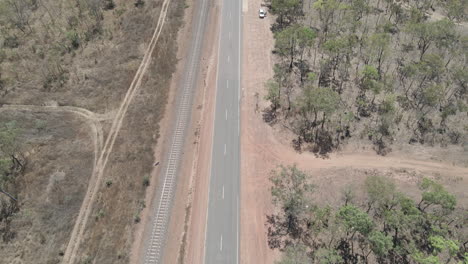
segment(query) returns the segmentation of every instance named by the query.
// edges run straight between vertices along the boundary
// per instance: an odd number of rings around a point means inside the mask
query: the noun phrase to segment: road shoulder
[[[178,183],[169,227],[163,263],[202,263],[206,213],[208,199],[209,169],[213,128],[216,85],[216,67],[218,46],[212,44],[217,42],[218,34],[219,6],[216,2],[209,2],[209,16],[202,47],[201,60],[199,66],[198,87],[195,92],[190,127],[188,128],[182,162],[179,171]]]

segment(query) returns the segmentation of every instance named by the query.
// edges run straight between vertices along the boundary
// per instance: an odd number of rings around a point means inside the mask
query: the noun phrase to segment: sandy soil
[[[275,142],[271,129],[261,120],[261,114],[258,110],[263,108],[261,101],[264,84],[273,74],[273,60],[271,53],[274,44],[270,26],[273,17],[268,16],[264,19],[259,19],[257,12],[261,4],[261,0],[249,0],[248,8],[244,8],[243,27],[242,87],[243,87],[241,111],[241,202],[240,209],[241,213],[240,256],[241,263],[273,263],[277,253],[268,249],[264,225],[266,221],[266,214],[273,209],[270,203],[269,191],[266,187],[268,183],[266,176],[276,162],[270,152],[269,144]]]
[[[274,208],[271,203],[268,177],[270,171],[280,164],[290,165],[296,163],[299,168],[311,172],[318,184],[324,186],[334,186],[328,191],[336,197],[340,188],[330,183],[345,178],[353,180],[345,171],[360,169],[373,169],[381,171],[396,170],[410,171],[417,174],[444,175],[451,179],[462,179],[466,184],[468,172],[466,163],[451,161],[443,158],[444,149],[426,148],[422,150],[418,147],[409,147],[390,153],[387,157],[378,156],[368,147],[364,147],[354,144],[337,153],[332,155],[327,159],[316,158],[312,153],[296,153],[291,146],[291,135],[286,129],[279,127],[271,127],[262,120],[262,111],[269,105],[264,99],[264,82],[273,76],[272,70],[274,62],[271,51],[274,44],[270,26],[273,21],[271,16],[263,20],[258,18],[257,12],[262,0],[250,0],[244,14],[243,27],[243,88],[241,138],[241,263],[273,263],[280,253],[269,249],[267,244],[266,215],[272,213]],[[454,149],[454,156],[462,157],[467,155],[460,149]],[[329,178],[332,168],[335,176]],[[459,189],[456,193],[463,194]]]

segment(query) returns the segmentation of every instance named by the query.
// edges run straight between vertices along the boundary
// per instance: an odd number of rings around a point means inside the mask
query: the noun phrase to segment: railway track
[[[144,264],[155,264],[162,263],[162,258],[167,232],[169,222],[170,212],[172,205],[178,170],[186,132],[189,122],[192,105],[192,95],[195,90],[198,73],[198,67],[208,11],[208,0],[201,0],[201,5],[198,12],[195,16],[197,20],[195,25],[195,29],[190,48],[188,60],[185,69],[183,83],[180,100],[177,107],[177,117],[166,165],[162,188],[160,192],[158,207],[155,209],[149,242],[146,249],[144,260]]]

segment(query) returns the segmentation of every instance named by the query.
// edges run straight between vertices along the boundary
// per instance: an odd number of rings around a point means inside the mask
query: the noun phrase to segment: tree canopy
[[[385,177],[376,175],[368,176],[363,187],[367,194],[364,200],[346,199],[346,202],[332,207],[321,205],[313,199],[315,189],[309,182],[311,176],[294,166],[286,167],[282,166],[277,170],[273,171],[271,179],[273,200],[278,212],[267,217],[269,247],[278,248],[284,252],[280,263],[397,263],[410,264],[433,263],[466,263],[468,248],[468,234],[460,231],[465,230],[467,210],[456,206],[456,198],[440,184],[431,179],[423,178],[420,185],[421,191],[419,203],[405,194],[398,191],[393,181]]]

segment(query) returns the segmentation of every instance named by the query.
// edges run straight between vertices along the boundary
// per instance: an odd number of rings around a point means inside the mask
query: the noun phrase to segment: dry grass
[[[15,121],[21,132],[20,139],[23,144],[23,149],[27,149],[26,155],[28,162],[26,172],[18,179],[19,190],[20,211],[12,218],[11,229],[16,235],[10,242],[1,241],[0,245],[1,263],[60,263],[60,254],[67,242],[87,186],[87,180],[91,174],[94,155],[93,150],[93,141],[84,121],[70,114],[17,112],[4,111],[0,117],[0,122]]]
[[[403,168],[405,167],[398,168],[397,166],[392,168],[378,169],[367,169],[363,168],[359,169],[350,167],[343,167],[320,169],[310,171],[311,181],[316,186],[314,200],[321,205],[340,206],[343,204],[343,192],[346,188],[350,188],[356,196],[356,202],[364,201],[365,193],[364,181],[369,176],[376,175],[383,176],[392,180],[397,185],[397,190],[415,199],[419,202],[421,195],[421,191],[418,186],[424,177],[433,179],[445,186],[447,190],[456,195],[459,207],[465,209],[468,202],[468,195],[464,190],[468,184],[468,178],[461,175],[448,172],[443,175],[436,171],[422,171],[417,169]]]
[[[81,107],[99,113],[109,113],[119,106],[141,61],[144,51],[153,32],[162,2],[146,0],[144,7],[136,8],[132,1],[116,0],[116,6],[113,10],[103,11],[102,31],[93,38],[81,43],[77,49],[56,51],[61,41],[65,41],[69,18],[78,10],[71,0],[55,1],[45,0],[31,15],[32,34],[27,35],[10,28],[10,33],[20,35],[20,45],[16,48],[6,48],[6,59],[1,62],[3,86],[0,90],[0,104],[45,105],[52,104]],[[153,56],[151,64],[141,87],[129,108],[104,174],[104,180],[112,182],[111,186],[101,185],[78,255],[78,263],[89,261],[93,263],[128,263],[128,253],[133,239],[132,234],[136,225],[135,218],[142,208],[145,190],[143,179],[152,171],[153,149],[159,136],[158,124],[164,113],[171,75],[175,69],[177,48],[176,43],[177,32],[182,23],[184,1],[172,1],[167,19]],[[31,197],[35,202],[23,205],[15,221],[21,221],[31,212],[40,211],[45,217],[39,214],[27,216],[40,219],[33,227],[16,226],[23,229],[29,239],[26,243],[18,236],[10,245],[0,245],[0,263],[14,263],[13,256],[18,263],[59,263],[67,243],[87,187],[87,181],[91,175],[94,158],[92,140],[88,137],[88,144],[79,144],[74,142],[87,135],[89,127],[71,114],[60,115],[56,113],[47,122],[48,126],[58,127],[54,130],[46,128],[44,137],[56,144],[37,153],[28,145],[27,151],[35,154],[29,156],[40,169],[47,177],[34,177],[35,183],[25,182],[20,196]],[[63,79],[45,85],[52,62],[59,62],[64,71]],[[53,199],[70,200],[65,209],[51,204],[35,195],[52,189]],[[24,119],[18,119],[16,113],[10,112],[8,119],[16,120],[22,126],[36,122],[37,114],[26,113]],[[79,35],[83,36],[93,20],[86,13],[77,29]],[[57,14],[54,26],[47,27],[43,24],[53,23],[46,9]],[[74,182],[69,182],[67,173],[64,179],[62,170],[71,171]],[[103,121],[104,137],[110,128],[110,121]],[[70,189],[62,189],[63,185],[55,185],[56,181],[63,181]],[[44,139],[39,137],[34,140],[41,147],[44,143]],[[42,239],[34,239],[42,236],[46,238],[46,244],[37,243]],[[29,170],[37,167],[29,167],[24,179],[28,177]],[[93,0],[80,0],[82,4]],[[11,254],[12,258],[2,258]],[[34,192],[29,188],[38,188]]]

